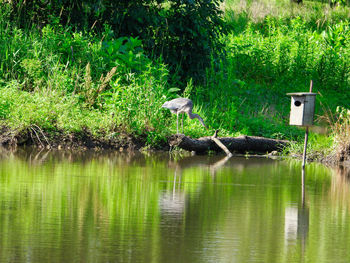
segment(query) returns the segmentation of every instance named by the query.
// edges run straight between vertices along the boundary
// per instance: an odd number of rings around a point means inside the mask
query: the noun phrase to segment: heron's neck
[[[188,112],[188,115],[190,119],[192,119],[197,118],[203,126],[207,128],[207,127],[204,122],[202,118],[197,114],[191,113],[193,112]]]
[[[195,114],[190,111],[188,112],[187,112],[190,119],[198,118],[200,116],[197,114]]]

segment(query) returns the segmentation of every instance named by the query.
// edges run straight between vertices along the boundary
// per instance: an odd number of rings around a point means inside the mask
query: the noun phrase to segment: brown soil
[[[43,131],[38,127],[32,126],[34,127],[24,130],[15,130],[5,126],[0,126],[0,146],[13,149],[19,146],[35,146],[41,148],[68,149],[81,150],[95,149],[96,150],[105,150],[139,150],[145,146],[145,138],[140,137],[136,138],[130,135],[121,132],[115,138],[97,137],[87,130],[80,132],[67,134],[62,131],[49,132]],[[325,156],[317,154],[308,154],[308,161],[314,161],[326,164],[326,165],[336,167],[346,167],[350,168],[350,149],[348,153],[341,156],[337,155]],[[157,148],[157,150],[169,150],[169,144],[165,143]],[[302,156],[293,156],[298,158],[302,158]]]
[[[42,148],[71,149],[103,149],[126,150],[124,149],[133,150],[138,150],[145,146],[145,141],[143,137],[138,138],[122,133],[118,134],[117,138],[106,138],[102,136],[100,137],[95,136],[87,130],[80,132],[67,134],[61,131],[49,132],[44,131],[39,128],[34,126],[25,130],[13,130],[6,126],[2,126],[0,129],[0,145],[9,148],[15,148],[18,146],[36,146]]]

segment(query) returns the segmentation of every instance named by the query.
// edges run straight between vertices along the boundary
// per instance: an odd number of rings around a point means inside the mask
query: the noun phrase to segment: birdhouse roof
[[[294,96],[316,96],[317,94],[318,93],[304,92],[299,92],[295,93],[288,93],[285,95]]]

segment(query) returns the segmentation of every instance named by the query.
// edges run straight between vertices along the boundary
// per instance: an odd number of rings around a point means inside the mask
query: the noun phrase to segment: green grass
[[[233,127],[246,134],[278,138],[285,138],[298,142],[289,149],[290,153],[302,153],[304,130],[288,126],[290,98],[285,93],[292,92],[305,92],[309,90],[310,80],[314,82],[313,92],[318,92],[316,110],[316,125],[326,125],[321,117],[327,115],[328,111],[335,113],[337,106],[349,107],[350,99],[349,85],[350,81],[350,60],[348,55],[350,51],[349,33],[349,7],[339,7],[331,10],[328,5],[314,2],[304,1],[304,5],[299,6],[288,1],[226,1],[226,20],[232,28],[232,32],[224,37],[227,52],[224,60],[212,66],[216,69],[208,72],[206,87],[198,90],[202,100],[216,101],[215,111],[219,108],[225,113],[227,119],[220,123],[226,128]],[[318,152],[326,156],[334,151],[334,134],[323,135],[311,132],[309,150],[316,156]],[[227,102],[232,103],[228,108]]]
[[[122,132],[126,132],[132,135],[145,137],[148,144],[153,145],[165,140],[166,127],[169,121],[164,117],[165,113],[161,109],[162,103],[173,94],[167,90],[168,69],[159,61],[152,61],[143,53],[141,41],[135,38],[112,38],[107,29],[103,36],[104,42],[97,36],[90,36],[86,33],[77,33],[68,28],[63,28],[58,25],[46,26],[42,29],[23,30],[12,26],[9,20],[0,30],[1,59],[0,76],[0,123],[17,130],[24,130],[36,125],[45,131],[52,132],[58,130],[68,133],[88,130],[96,136],[114,136]]]
[[[308,91],[310,80],[314,81],[314,92],[320,93],[317,97],[316,117],[325,115],[328,110],[335,113],[337,106],[347,107],[350,102],[350,93],[348,89],[350,82],[350,46],[349,7],[330,8],[324,4],[305,1],[302,6],[291,4],[289,0],[273,1],[262,1],[227,0],[224,5],[225,21],[231,30],[221,38],[225,46],[225,54],[220,59],[212,58],[211,65],[206,71],[203,83],[195,85],[188,79],[186,88],[177,85],[186,82],[174,73],[170,74],[168,68],[161,59],[151,60],[151,56],[144,51],[142,41],[132,37],[115,37],[110,27],[106,26],[104,33],[98,34],[63,27],[55,20],[42,28],[20,29],[13,24],[5,8],[0,9],[0,123],[21,131],[36,125],[49,133],[58,130],[68,133],[88,130],[96,136],[115,137],[122,132],[142,138],[148,146],[155,146],[165,142],[167,136],[176,132],[176,116],[160,107],[165,101],[180,96],[190,97],[195,103],[194,112],[202,116],[210,128],[207,132],[197,120],[185,119],[185,134],[194,137],[212,135],[215,129],[221,129],[220,136],[233,136],[241,134],[262,136],[303,142],[304,130],[288,126],[290,98],[285,93]],[[310,133],[310,150],[329,154],[334,136],[323,136]],[[289,149],[290,153],[300,152],[301,144]],[[316,125],[324,125],[320,120]]]

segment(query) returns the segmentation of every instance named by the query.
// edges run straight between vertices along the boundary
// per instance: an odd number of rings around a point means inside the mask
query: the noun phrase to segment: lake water
[[[327,168],[319,164],[309,164],[306,169],[304,198],[301,184],[301,164],[297,161],[281,161],[263,158],[234,157],[228,160],[221,156],[206,157],[200,156],[188,157],[174,156],[167,154],[98,153],[94,152],[75,153],[54,151],[22,151],[15,153],[1,151],[0,158],[0,262],[244,262],[350,262],[349,246],[350,242],[350,194],[348,178],[343,172]]]

